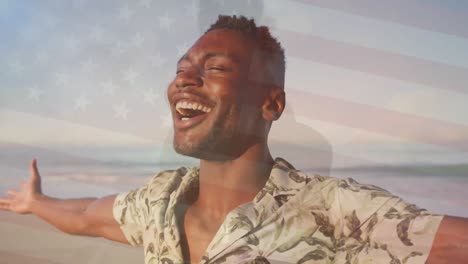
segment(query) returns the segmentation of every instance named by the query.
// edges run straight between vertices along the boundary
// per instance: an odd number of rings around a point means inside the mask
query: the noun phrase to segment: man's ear
[[[266,97],[262,107],[262,115],[265,120],[270,121],[274,121],[278,119],[281,115],[284,109],[286,101],[285,97],[285,93],[283,89],[276,87],[270,89],[270,91],[267,97]]]

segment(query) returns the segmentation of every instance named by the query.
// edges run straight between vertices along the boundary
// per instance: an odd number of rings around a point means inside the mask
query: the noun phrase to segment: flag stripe
[[[468,68],[468,55],[462,52],[468,45],[468,39],[451,35],[421,29],[400,24],[351,14],[315,6],[282,0],[272,0],[272,5],[266,5],[265,13],[276,19],[277,25],[276,29],[280,31],[292,31],[312,36],[316,36],[326,39],[372,49],[409,56],[439,63]]]
[[[465,108],[468,101],[468,93],[461,93],[450,90],[433,87],[412,82],[389,78],[368,73],[325,64],[290,56],[287,61],[286,82],[288,87],[293,87],[325,96],[333,97],[348,101],[359,103],[429,118],[439,120],[443,120],[457,124],[468,125],[468,115],[460,115],[461,109]]]
[[[306,115],[311,119],[316,119],[351,127],[357,128],[411,141],[425,143],[447,147],[457,150],[468,151],[468,141],[466,138],[468,134],[468,126],[460,125],[441,120],[435,120],[404,113],[379,108],[367,105],[357,103],[349,102],[335,98],[315,94],[288,87],[288,98],[296,110],[297,115]]]
[[[294,1],[315,6],[326,8],[363,16],[407,25],[424,29],[458,36],[468,38],[468,28],[464,25],[468,24],[467,8],[466,2],[456,0],[443,2],[456,6],[452,7],[441,4],[440,1],[415,1],[399,0],[385,1],[363,0],[344,1],[340,0],[292,0]],[[461,8],[456,5],[462,5]]]
[[[468,70],[460,67],[442,64],[393,53],[376,50],[325,39],[320,37],[307,35],[291,31],[279,31],[279,37],[286,48],[287,55],[335,66],[357,71],[361,71],[377,75],[421,84],[462,93],[468,93],[466,86],[468,82]]]

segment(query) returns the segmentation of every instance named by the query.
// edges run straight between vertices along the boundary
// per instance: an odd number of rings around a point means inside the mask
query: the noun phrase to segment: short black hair
[[[244,16],[237,16],[219,15],[217,21],[211,25],[205,33],[217,29],[226,29],[238,31],[253,39],[260,51],[267,70],[266,74],[273,80],[275,84],[279,86],[279,88],[284,89],[285,73],[285,57],[284,50],[278,40],[272,36],[268,27],[266,26],[257,26],[253,18],[249,19]]]

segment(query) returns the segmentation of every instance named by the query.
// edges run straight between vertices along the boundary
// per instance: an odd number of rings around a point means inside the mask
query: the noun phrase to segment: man
[[[270,34],[266,27],[257,27],[254,22],[243,17],[220,16],[218,20],[187,52],[178,62],[176,76],[167,91],[174,122],[174,148],[178,153],[201,159],[199,168],[182,168],[157,174],[144,186],[131,192],[108,196],[100,199],[55,199],[42,194],[39,174],[35,159],[31,165],[31,179],[21,185],[20,191],[8,191],[9,196],[0,200],[1,208],[23,214],[33,213],[65,232],[79,235],[98,236],[144,248],[146,263],[380,263],[423,263],[428,259],[429,263],[461,263],[468,258],[468,220],[461,218],[435,215],[408,203],[375,186],[359,184],[351,179],[341,180],[332,177],[310,176],[296,170],[285,160],[271,157],[267,143],[271,123],[279,118],[285,106],[284,79],[284,53],[280,45]]]

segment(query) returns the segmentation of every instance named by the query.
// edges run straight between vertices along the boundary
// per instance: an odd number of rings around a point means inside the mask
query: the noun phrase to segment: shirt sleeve
[[[113,213],[114,218],[119,224],[121,229],[131,246],[139,246],[143,245],[143,233],[149,223],[153,208],[152,203],[153,200],[158,198],[164,185],[166,177],[164,172],[161,173],[157,174],[150,179],[147,184],[137,189],[135,189],[129,192],[124,192],[117,195],[114,202]]]
[[[357,263],[425,263],[431,249],[433,241],[443,216],[432,213],[415,205],[411,204],[381,188],[371,185],[360,184],[349,178],[344,180],[338,180],[336,197],[341,217],[341,236],[338,242],[338,254],[344,259],[357,260]]]
[[[150,212],[148,192],[148,188],[149,184],[131,191],[118,194],[115,199],[113,207],[113,214],[114,218],[119,224],[122,231],[129,242],[133,246],[141,246],[143,243],[143,230],[147,225]]]

